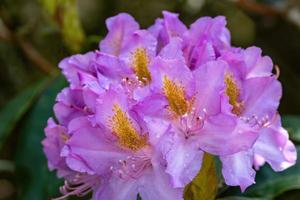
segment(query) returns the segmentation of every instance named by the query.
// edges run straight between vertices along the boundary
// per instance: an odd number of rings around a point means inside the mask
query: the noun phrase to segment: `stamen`
[[[163,85],[164,92],[168,100],[171,110],[175,112],[176,114],[181,116],[188,112],[189,106],[189,104],[185,97],[184,90],[184,88],[172,81],[166,76],[165,76],[163,80]]]
[[[240,116],[243,110],[243,103],[239,100],[240,96],[240,91],[237,85],[234,80],[232,75],[228,74],[226,74],[225,79],[226,89],[226,93],[229,98],[229,102],[233,107],[231,111],[235,114]]]
[[[147,137],[143,136],[140,136],[133,126],[132,122],[130,120],[117,104],[115,104],[113,108],[114,114],[111,121],[112,122],[113,132],[115,133],[119,140],[118,140],[120,145],[131,150],[136,151],[146,146],[147,142]]]
[[[54,200],[62,200],[66,199],[70,196],[75,196],[82,197],[86,195],[92,191],[94,186],[99,183],[99,177],[95,176],[81,174],[77,174],[74,179],[69,181],[65,181],[64,185],[61,188],[60,186],[60,190],[63,195],[63,196],[57,198],[51,199]]]
[[[133,67],[137,77],[138,77],[138,80],[145,84],[149,83],[151,80],[151,75],[149,69],[148,71],[148,66],[149,60],[147,54],[146,49],[142,48],[138,48],[134,51],[133,58]]]

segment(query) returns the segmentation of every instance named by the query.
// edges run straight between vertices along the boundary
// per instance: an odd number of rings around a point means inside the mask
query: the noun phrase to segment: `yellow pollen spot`
[[[229,98],[229,103],[233,106],[232,110],[232,114],[233,113],[237,115],[239,115],[242,113],[243,107],[243,103],[239,101],[240,95],[240,91],[237,85],[232,76],[233,75],[227,74],[225,75],[226,93]]]
[[[188,112],[189,108],[189,104],[185,97],[184,90],[185,89],[181,86],[172,81],[166,76],[165,76],[163,80],[163,86],[164,92],[168,100],[171,110],[172,110],[178,115],[183,115]]]
[[[147,145],[147,137],[143,136],[140,136],[133,126],[132,122],[130,120],[117,104],[113,105],[113,110],[114,114],[111,120],[112,124],[112,128],[114,133],[118,138],[118,141],[121,146],[130,149],[134,151],[136,151]]]
[[[148,71],[148,66],[149,60],[147,54],[146,49],[142,48],[138,48],[134,51],[133,56],[133,67],[137,77],[138,77],[139,81],[144,82],[142,83],[146,84],[151,81],[151,75],[149,69]]]
[[[66,133],[62,132],[60,135],[61,140],[64,142],[66,142],[69,138],[69,137]]]

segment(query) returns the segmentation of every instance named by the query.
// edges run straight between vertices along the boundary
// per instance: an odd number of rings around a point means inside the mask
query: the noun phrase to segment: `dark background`
[[[52,115],[52,108],[57,92],[67,84],[61,76],[56,64],[62,59],[70,54],[81,53],[97,48],[99,40],[106,34],[105,19],[120,12],[129,12],[145,28],[154,23],[155,18],[161,17],[161,10],[167,10],[180,13],[180,18],[188,25],[198,18],[205,15],[213,16],[220,15],[226,15],[228,22],[228,27],[231,32],[233,45],[245,47],[255,45],[263,48],[263,54],[271,56],[275,64],[279,66],[281,72],[279,78],[283,85],[283,96],[280,108],[280,113],[283,117],[283,124],[289,131],[291,138],[296,144],[300,145],[300,0],[163,0],[0,0],[0,200],[16,199],[33,200],[40,200],[49,199],[58,195],[58,187],[63,182],[55,177],[55,173],[48,172],[46,161],[42,152],[40,142],[44,136],[43,129],[48,117]],[[273,173],[267,165],[257,174],[257,184],[249,188],[244,194],[240,194],[238,189],[220,184],[218,198],[235,199],[300,199],[300,163],[282,173]]]

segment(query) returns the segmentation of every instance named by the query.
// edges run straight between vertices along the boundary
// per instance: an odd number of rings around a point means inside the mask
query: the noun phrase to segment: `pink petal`
[[[139,29],[139,25],[138,24],[134,19],[133,17],[126,13],[121,13],[113,17],[111,17],[106,20],[106,24],[108,29],[108,33],[105,38],[101,41],[99,45],[102,52],[114,55],[119,55],[123,49],[124,45],[127,41],[128,37],[135,31]]]
[[[242,191],[245,191],[246,188],[255,183],[254,178],[255,180],[255,172],[253,168],[252,167],[253,160],[252,159],[252,152],[242,151],[241,152],[231,155],[226,156],[222,156],[220,157],[222,162],[222,173],[224,178],[227,185],[234,186],[240,186]]]

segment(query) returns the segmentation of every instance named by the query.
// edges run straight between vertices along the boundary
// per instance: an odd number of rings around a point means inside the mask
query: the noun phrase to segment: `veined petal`
[[[240,186],[241,190],[245,191],[247,187],[255,183],[254,178],[255,180],[255,172],[253,168],[252,169],[253,161],[253,155],[251,151],[242,151],[231,155],[225,156],[221,156],[220,158],[222,162],[222,173],[224,178],[227,185],[234,186]]]
[[[93,52],[89,52],[85,54],[78,54],[64,59],[60,62],[58,66],[62,69],[63,74],[64,74],[71,85],[71,87],[78,87],[79,81],[78,72],[80,72],[88,74],[95,75],[96,72],[95,65],[96,54]]]
[[[142,100],[133,106],[133,110],[135,110],[135,112],[139,113],[143,116],[149,116],[157,118],[162,118],[162,119],[167,116],[168,113],[166,113],[168,104],[168,102],[165,96],[161,94],[157,93],[155,93],[147,96]]]
[[[177,37],[182,38],[184,34],[187,30],[186,26],[178,19],[178,14],[169,12],[167,11],[163,11],[163,19],[158,19],[154,22],[156,23],[148,29],[153,35],[157,38],[158,44],[157,52],[161,52],[159,51],[173,39],[171,38]]]
[[[77,118],[71,122],[70,127],[72,131],[72,136],[67,142],[68,148],[65,148],[61,155],[67,158],[66,159],[67,163],[70,168],[81,172],[102,174],[109,173],[110,167],[120,159],[126,157],[126,152],[122,152],[118,146],[113,144],[117,141],[113,136],[107,133],[105,129],[97,127],[93,127],[91,123],[85,118]]]
[[[256,47],[250,47],[246,49],[245,49],[243,53],[244,53],[244,57],[246,64],[248,72],[247,74],[247,78],[262,77],[272,76],[273,63],[269,56],[261,56],[262,51],[261,50],[260,48]]]
[[[92,200],[106,200],[110,199],[111,200],[127,200],[131,199],[133,200],[137,198],[138,192],[138,186],[139,188],[138,182],[136,179],[132,179],[126,180],[122,179],[119,177],[112,177],[110,178],[104,179],[101,183],[100,187],[95,191],[93,195]]]
[[[187,31],[187,29],[183,22],[180,21],[178,17],[179,17],[179,15],[175,13],[172,13],[167,11],[163,11],[164,26],[166,33],[168,37],[168,43],[172,37],[182,37],[185,32]]]
[[[190,51],[185,51],[185,57],[189,67],[192,70],[194,70],[200,67],[204,64],[210,61],[214,61],[216,58],[216,54],[214,49],[212,43],[205,40],[203,41],[190,49]]]
[[[84,108],[85,104],[84,105],[84,100],[82,94],[82,90],[80,89],[75,89],[65,88],[58,94],[56,99],[57,103],[54,106],[54,112],[58,120],[62,125],[66,125],[67,126],[70,121],[75,118],[78,117],[86,115]]]
[[[185,37],[186,41],[189,41],[190,46],[195,45],[196,45],[200,43],[204,40],[210,41],[216,49],[220,49],[228,48],[230,45],[230,35],[228,30],[226,27],[226,20],[223,16],[218,16],[214,18],[208,17],[203,17],[197,20],[190,26],[190,31],[186,32]]]
[[[212,154],[219,155],[227,155],[235,153],[243,150],[247,150],[252,147],[254,143],[258,136],[258,130],[257,130],[244,122],[238,119],[233,116],[223,115],[225,114],[221,114],[215,116],[209,117],[204,123],[203,127],[196,136],[199,145],[202,150]]]
[[[162,91],[164,77],[169,77],[167,78],[179,84],[183,87],[185,88],[185,92],[187,93],[187,96],[192,96],[193,90],[192,86],[190,85],[194,82],[192,82],[192,73],[185,64],[185,61],[182,59],[164,59],[159,56],[160,57],[156,57],[152,64],[150,65],[150,69],[153,79],[152,77],[152,82],[151,87],[156,91]]]
[[[120,58],[124,60],[128,65],[133,67],[132,65],[133,59],[134,59],[132,54],[139,48],[145,49],[147,56],[150,58],[154,57],[156,54],[156,48],[157,42],[156,38],[154,38],[152,34],[145,30],[138,30],[134,32],[126,39],[128,40],[124,47],[124,48],[121,54],[120,53]]]
[[[244,103],[244,107],[243,116],[251,117],[255,116],[259,119],[268,116],[270,120],[276,113],[279,103],[279,101],[282,95],[282,90],[280,82],[273,77],[262,77],[260,78],[254,78],[248,79],[243,83],[244,97],[242,97]]]
[[[100,52],[97,54],[99,55],[97,58],[97,68],[98,72],[102,74],[102,75],[111,79],[116,80],[120,82],[122,79],[123,78],[127,77],[133,74],[133,70],[129,67],[126,64],[126,63],[117,57],[112,55]]]
[[[50,118],[47,123],[47,127],[45,129],[46,138],[42,141],[43,149],[44,153],[45,153],[48,160],[48,166],[50,170],[58,169],[58,176],[61,177],[71,173],[71,171],[67,166],[64,159],[60,155],[60,153],[66,141],[69,137],[66,127],[60,126],[62,125],[57,125],[52,118]]]
[[[175,188],[170,184],[170,180],[168,175],[165,172],[159,163],[155,162],[152,162],[153,168],[149,173],[145,173],[145,176],[140,180],[140,184],[141,186],[139,189],[139,195],[140,193],[142,199],[145,200],[161,199],[166,200],[183,200],[183,188]]]
[[[226,67],[226,63],[221,61],[213,61],[201,66],[201,67],[194,71],[193,76],[194,81],[196,86],[195,85],[196,90],[195,107],[201,112],[204,108],[208,115],[213,115],[217,114],[221,112],[221,92],[225,86],[223,77],[225,72]]]
[[[272,168],[276,171],[281,171],[295,164],[297,156],[297,152],[295,147],[293,143],[288,139],[288,134],[286,130],[280,126],[274,126],[263,128],[258,139],[257,140],[254,145],[254,153],[270,164]],[[257,169],[261,165],[256,165]]]
[[[193,180],[193,179],[197,174],[201,168],[203,155],[203,151],[200,150],[195,143],[193,144],[190,140],[186,140],[182,135],[178,134],[173,134],[173,144],[171,148],[168,152],[166,156],[167,163],[167,167],[166,171],[172,178],[172,182],[174,187],[178,188],[182,188],[186,185]]]
[[[114,105],[116,104],[120,106],[122,110],[127,110],[128,104],[128,102],[126,102],[126,95],[123,90],[120,89],[122,88],[114,88],[111,86],[97,101],[96,106],[96,110],[95,119],[98,124],[102,124],[103,126],[107,126],[110,122],[111,117],[114,115],[113,110]]]
[[[182,39],[178,38],[179,37],[175,37],[169,40],[171,41],[160,51],[159,56],[160,56],[164,59],[175,59],[184,60],[182,49]]]
[[[139,25],[138,24],[134,19],[133,17],[126,13],[121,13],[117,15],[112,17],[111,17],[106,20],[106,24],[108,29],[108,33],[105,38],[101,41],[99,45],[101,51],[110,54],[115,55],[119,55],[122,51],[124,46],[127,41],[129,36],[135,31],[139,29]]]

